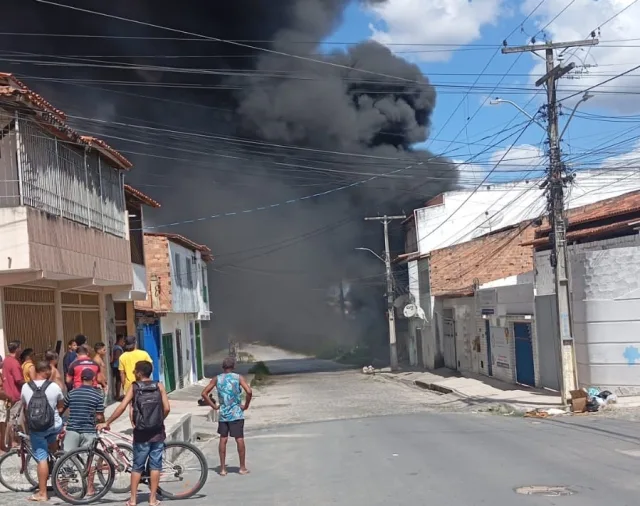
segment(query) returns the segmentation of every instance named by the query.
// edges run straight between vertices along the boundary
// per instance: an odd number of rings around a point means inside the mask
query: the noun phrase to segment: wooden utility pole
[[[382,221],[384,228],[385,254],[384,260],[386,269],[387,295],[387,309],[389,329],[390,359],[390,367],[392,371],[397,370],[398,366],[397,341],[396,336],[393,280],[391,266],[388,227],[389,223],[394,220],[404,220],[407,216],[385,216],[381,217],[366,217],[365,220],[370,221]]]
[[[574,63],[564,66],[555,64],[555,50],[576,47],[597,45],[599,41],[594,39],[577,41],[502,48],[502,54],[545,51],[546,73],[535,83],[538,87],[546,84],[547,90],[547,132],[549,147],[549,164],[546,182],[549,218],[551,229],[549,237],[552,248],[550,259],[552,267],[554,268],[559,332],[559,345],[561,361],[561,384],[563,404],[568,402],[571,390],[575,390],[578,384],[572,328],[569,279],[567,268],[566,224],[564,213],[564,189],[568,180],[561,157],[560,144],[558,133],[558,113],[556,95],[557,81],[575,67]]]

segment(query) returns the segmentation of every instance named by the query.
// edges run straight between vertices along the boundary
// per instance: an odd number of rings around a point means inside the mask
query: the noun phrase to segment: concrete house
[[[579,387],[593,386],[609,390],[619,395],[640,395],[640,376],[637,368],[640,361],[640,239],[638,232],[640,225],[640,191],[634,191],[568,212],[567,240],[568,244],[568,263],[571,291],[571,313]],[[535,239],[525,242],[523,246],[534,248],[535,286],[535,313],[538,329],[541,368],[540,373],[540,385],[557,390],[559,383],[558,373],[560,361],[557,349],[558,336],[554,278],[550,259],[549,228],[547,222],[535,231]]]
[[[51,348],[64,348],[64,342],[78,333],[86,333],[91,343],[107,340],[105,311],[108,296],[131,289],[133,278],[125,212],[124,175],[132,166],[128,160],[101,140],[82,136],[67,125],[65,114],[10,74],[0,74],[0,243],[3,249],[0,264],[0,341],[4,343],[17,338],[40,354]]]
[[[178,234],[154,233],[146,232],[144,236],[144,248],[149,280],[146,299],[134,303],[136,311],[137,330],[141,347],[148,351],[154,361],[157,378],[163,381],[169,391],[181,388],[203,378],[203,350],[201,321],[210,319],[207,264],[213,260],[210,248],[198,244]]]

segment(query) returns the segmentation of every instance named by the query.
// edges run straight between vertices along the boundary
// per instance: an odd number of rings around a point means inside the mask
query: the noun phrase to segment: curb
[[[454,394],[459,396],[464,397],[461,393],[453,389],[446,387],[433,383],[429,383],[423,382],[419,380],[416,380],[411,383],[421,388],[437,392],[443,394]]]

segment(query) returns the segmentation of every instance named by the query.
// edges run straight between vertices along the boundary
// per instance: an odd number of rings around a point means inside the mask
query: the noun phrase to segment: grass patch
[[[251,386],[256,386],[263,383],[271,374],[269,368],[263,361],[259,361],[253,366],[249,369],[249,373],[254,376],[251,382]]]

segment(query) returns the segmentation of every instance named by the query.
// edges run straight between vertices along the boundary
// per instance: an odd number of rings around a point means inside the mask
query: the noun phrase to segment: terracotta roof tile
[[[103,141],[94,137],[86,136],[82,136],[81,139],[89,146],[99,150],[102,154],[108,158],[111,158],[114,162],[118,163],[120,168],[127,170],[133,166],[131,162],[121,154]]]
[[[159,208],[162,206],[158,202],[153,199],[142,192],[131,186],[127,184],[124,185],[125,194],[127,194],[144,204],[154,208]]]
[[[630,221],[626,220],[624,221],[605,225],[589,227],[567,232],[567,241],[572,241],[586,238],[599,236],[628,229],[631,232],[633,229],[632,223],[637,220]],[[521,246],[540,246],[549,245],[549,236],[544,236],[532,240],[521,243]]]
[[[12,74],[6,73],[0,73],[0,96],[9,97],[28,106],[42,114],[40,124],[49,130],[56,130],[52,133],[74,143],[81,143],[99,150],[102,155],[114,162],[121,169],[127,170],[132,167],[132,163],[102,140],[91,137],[83,137],[66,124],[67,117],[62,111],[56,108]]]
[[[567,216],[569,228],[586,223],[597,221],[640,211],[640,191],[635,191],[569,210]],[[536,235],[541,236],[549,233],[551,229],[546,219],[545,224],[536,230]]]

